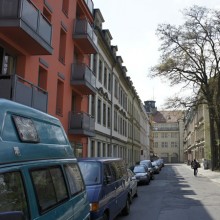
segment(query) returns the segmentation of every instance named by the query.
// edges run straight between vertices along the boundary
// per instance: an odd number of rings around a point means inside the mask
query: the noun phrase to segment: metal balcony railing
[[[39,10],[28,0],[0,0],[0,31],[5,34],[7,34],[11,38],[15,39],[15,36],[10,36],[12,32],[8,31],[14,29],[14,33],[19,32],[14,28],[19,28],[26,32],[26,35],[29,35],[29,38],[32,38],[48,51],[49,54],[52,54],[51,40],[52,38],[52,26]],[[19,33],[21,38],[24,33]],[[23,39],[20,39],[21,44]],[[25,43],[24,41],[22,45]]]
[[[85,94],[92,94],[96,92],[96,78],[92,71],[86,64],[80,63],[73,63],[72,65],[71,80],[71,84],[75,86],[78,86],[82,88],[81,92],[85,92]]]
[[[69,133],[71,134],[75,134],[87,136],[94,136],[95,134],[95,121],[93,117],[86,113],[82,112],[77,113],[71,112],[70,111],[69,124]]]
[[[84,0],[87,5],[88,8],[91,13],[92,15],[93,13],[94,5],[92,0]]]
[[[48,94],[47,92],[35,85],[18,76],[19,75],[0,75],[0,98],[3,98],[11,100],[39,110],[47,113]]]
[[[97,37],[94,31],[94,30],[90,24],[86,19],[76,19],[75,22],[74,31],[73,35],[75,40],[79,42],[80,43],[82,48],[85,52],[86,53],[97,53],[98,50],[97,45]]]

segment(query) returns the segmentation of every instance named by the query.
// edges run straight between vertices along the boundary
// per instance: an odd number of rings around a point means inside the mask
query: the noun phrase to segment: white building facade
[[[142,157],[149,158],[149,138],[148,134],[149,124],[148,117],[135,89],[130,78],[126,74],[127,70],[123,63],[122,57],[117,55],[117,46],[112,46],[111,43],[112,37],[109,30],[103,30],[102,25],[104,19],[99,9],[95,9],[95,31],[98,38],[98,47],[99,53],[91,56],[91,64],[90,66],[96,77],[96,87],[97,91],[96,95],[90,96],[89,99],[90,102],[89,109],[90,114],[95,118],[95,136],[88,139],[88,156],[93,156],[102,157],[100,156],[120,157],[124,158],[128,166],[132,165],[139,161]]]

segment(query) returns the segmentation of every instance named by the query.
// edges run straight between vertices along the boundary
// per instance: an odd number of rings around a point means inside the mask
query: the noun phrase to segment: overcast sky
[[[159,110],[161,110],[165,99],[175,93],[179,88],[170,88],[168,83],[163,82],[159,79],[151,79],[148,77],[149,69],[153,66],[158,63],[160,54],[158,50],[160,43],[156,35],[155,34],[158,24],[166,23],[180,25],[183,23],[183,17],[180,11],[193,5],[207,6],[206,7],[211,8],[220,9],[220,0],[134,0],[93,0],[94,8],[99,8],[103,16],[105,21],[103,25],[103,29],[109,29],[110,32],[113,38],[111,45],[118,45],[118,50],[117,55],[122,57],[123,61],[123,65],[128,69],[127,75],[130,76],[134,86],[142,102],[149,100],[155,100]]]

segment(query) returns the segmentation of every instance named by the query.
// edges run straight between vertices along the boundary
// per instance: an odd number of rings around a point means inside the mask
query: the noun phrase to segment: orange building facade
[[[87,156],[88,137],[95,136],[94,119],[88,114],[89,108],[89,96],[96,93],[95,77],[92,71],[89,67],[90,55],[97,53],[97,38],[92,27],[93,23],[93,2],[90,0],[65,0],[61,1],[47,0],[9,0],[0,2],[0,17],[0,98],[6,98],[21,103],[48,113],[60,119],[72,145],[76,151],[78,156]]]

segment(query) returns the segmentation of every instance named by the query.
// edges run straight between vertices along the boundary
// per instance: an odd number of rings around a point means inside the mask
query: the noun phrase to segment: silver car
[[[138,182],[136,178],[134,173],[129,169],[127,169],[129,181],[130,187],[131,201],[132,203],[133,198],[138,196],[138,188],[137,184]]]

